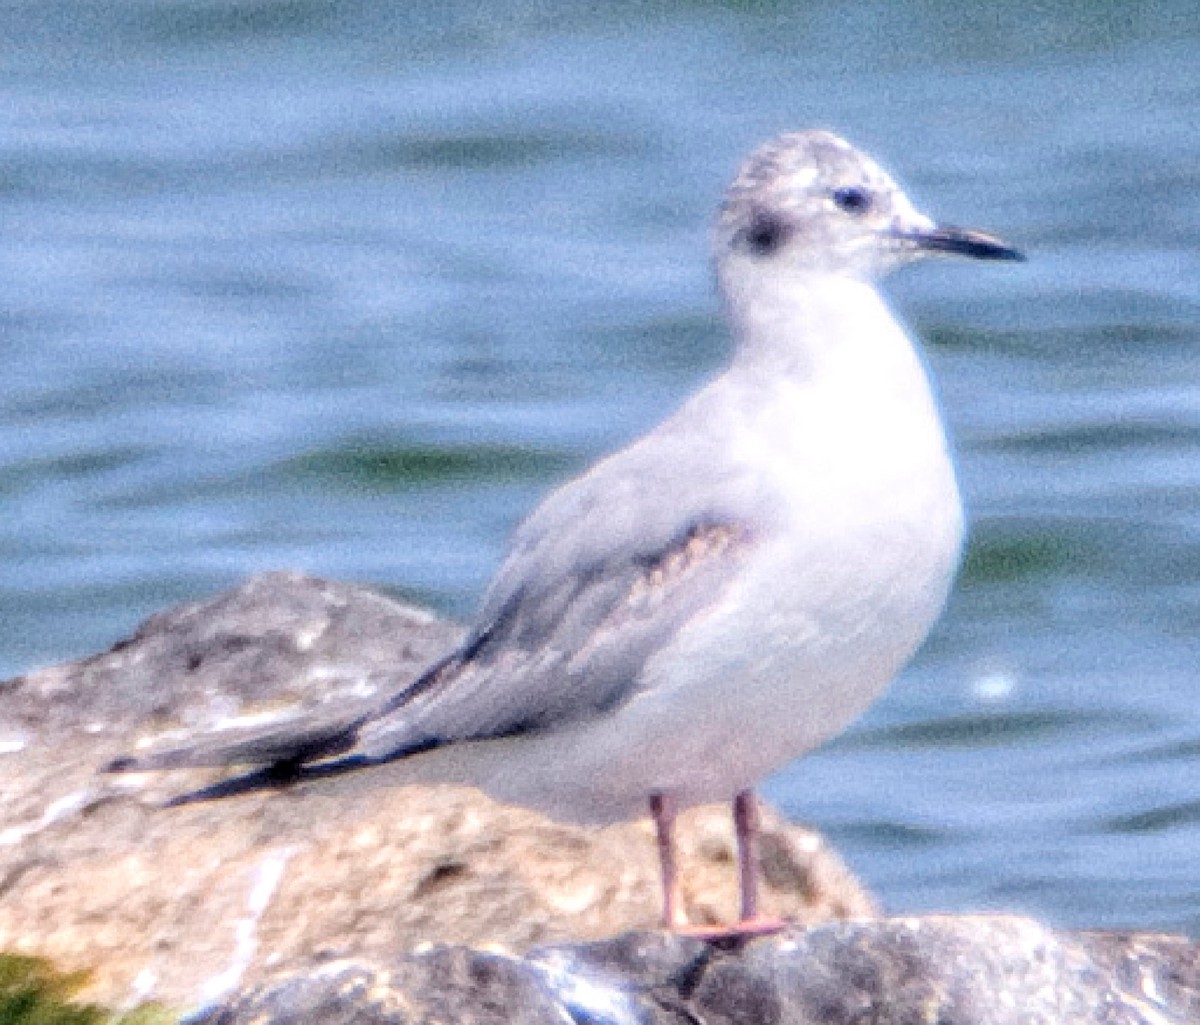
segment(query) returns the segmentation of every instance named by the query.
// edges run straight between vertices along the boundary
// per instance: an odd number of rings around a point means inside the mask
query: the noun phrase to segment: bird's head
[[[783,135],[759,148],[744,162],[727,193],[716,224],[714,247],[719,277],[726,279],[767,274],[836,274],[873,279],[919,257],[932,254],[953,254],[980,259],[1021,260],[1021,253],[999,239],[979,231],[940,225],[918,212],[893,179],[871,159],[829,132],[816,130]]]

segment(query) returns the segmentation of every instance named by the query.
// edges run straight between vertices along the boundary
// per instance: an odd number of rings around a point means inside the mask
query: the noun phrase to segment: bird
[[[730,802],[737,840],[739,915],[723,932],[751,935],[781,927],[758,908],[756,784],[842,730],[878,698],[924,640],[947,600],[964,548],[964,513],[941,413],[919,349],[877,288],[890,271],[932,255],[1015,262],[1025,256],[995,235],[937,223],[918,211],[889,174],[870,157],[830,131],[814,129],[779,135],[747,156],[728,189],[711,231],[715,279],[732,344],[728,363],[655,428],[550,493],[517,529],[463,642],[420,674],[361,708],[315,714],[179,747],[125,756],[107,765],[108,771],[149,771],[191,766],[239,766],[244,774],[178,800],[225,796],[257,784],[332,783],[373,773],[386,784],[427,778],[472,784],[503,802],[535,808],[561,821],[599,825],[651,815],[661,868],[661,921],[666,930],[693,932],[683,908],[674,839],[675,817],[688,806]]]

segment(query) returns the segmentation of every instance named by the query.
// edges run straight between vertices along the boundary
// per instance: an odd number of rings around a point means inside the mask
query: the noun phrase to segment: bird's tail
[[[166,807],[227,797],[294,783],[340,775],[386,761],[402,759],[439,745],[439,740],[418,736],[377,758],[353,752],[362,726],[382,712],[392,712],[432,688],[459,656],[453,652],[389,695],[383,703],[359,704],[335,714],[322,710],[319,716],[302,716],[248,729],[220,731],[186,745],[121,756],[103,766],[101,772],[120,773],[207,767],[212,768],[245,767],[246,772],[177,796],[166,802]]]
[[[301,719],[264,726],[232,735],[218,734],[184,746],[121,756],[103,766],[104,772],[135,772],[197,767],[258,766],[298,766],[307,762],[342,754],[354,745],[358,730],[366,716],[360,711],[318,721]]]

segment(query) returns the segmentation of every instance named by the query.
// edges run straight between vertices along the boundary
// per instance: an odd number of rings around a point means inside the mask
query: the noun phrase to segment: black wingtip
[[[268,766],[177,795],[164,802],[162,807],[171,808],[239,796],[255,792],[285,789],[294,784],[313,782],[366,768],[377,762],[364,756],[352,756],[336,761],[307,765],[292,761],[279,762]]]
[[[160,807],[171,808],[234,797],[258,791],[281,789],[298,778],[298,767],[292,764],[286,766],[276,765],[268,766],[180,794],[166,800]]]

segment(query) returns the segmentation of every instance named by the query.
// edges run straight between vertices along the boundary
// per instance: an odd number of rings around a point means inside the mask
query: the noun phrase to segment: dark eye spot
[[[850,186],[837,189],[832,194],[834,204],[842,211],[855,215],[860,215],[866,212],[871,207],[871,197],[865,189],[855,186]]]
[[[755,213],[749,226],[741,232],[741,241],[750,252],[758,256],[770,255],[778,250],[785,242],[790,232],[788,225],[778,215],[763,211]]]

